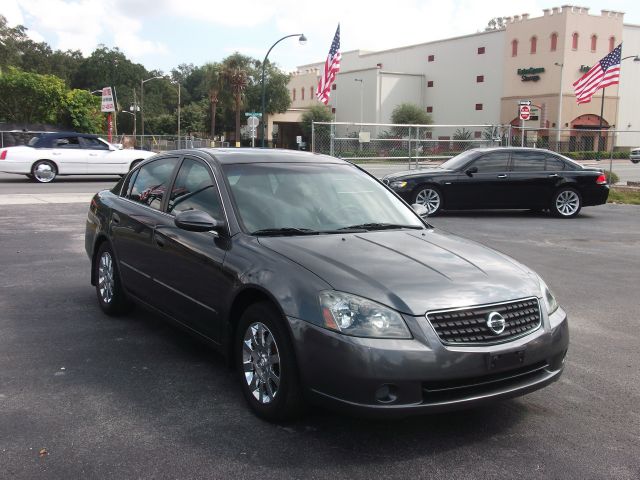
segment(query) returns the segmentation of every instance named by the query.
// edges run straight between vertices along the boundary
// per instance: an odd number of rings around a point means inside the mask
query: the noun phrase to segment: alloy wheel
[[[433,189],[428,188],[422,190],[417,194],[415,202],[424,206],[427,208],[429,214],[435,213],[440,207],[441,200],[440,195],[437,191]]]
[[[579,210],[580,200],[578,194],[572,190],[564,190],[557,196],[555,204],[557,211],[563,216],[570,216],[575,214]]]
[[[246,330],[243,341],[242,360],[245,380],[251,393],[260,404],[270,404],[278,394],[280,383],[280,357],[278,347],[272,332],[262,322],[254,322]]]
[[[113,299],[114,293],[114,270],[113,261],[110,253],[105,251],[102,254],[100,258],[98,270],[98,288],[101,300],[106,304],[110,304]]]
[[[37,164],[33,170],[33,175],[35,179],[39,182],[44,183],[49,183],[54,179],[56,175],[55,168],[51,164],[47,162]]]

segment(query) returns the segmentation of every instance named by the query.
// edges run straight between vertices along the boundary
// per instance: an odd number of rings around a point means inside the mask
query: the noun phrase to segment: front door
[[[87,137],[89,138],[81,137],[80,142],[83,150],[86,154],[87,162],[87,174],[99,174],[122,173],[121,169],[115,168],[118,166],[110,165],[108,159],[111,152],[108,145],[104,142],[96,138]]]
[[[232,287],[233,278],[225,272],[224,262],[229,240],[211,232],[191,232],[175,227],[174,215],[187,210],[199,210],[209,213],[213,218],[226,221],[218,189],[209,166],[204,162],[195,158],[185,157],[181,165],[172,188],[163,223],[157,226],[154,232],[154,246],[163,260],[154,266],[152,273],[153,277],[163,288],[164,292],[159,298],[162,308],[182,323],[215,341],[220,341],[221,333],[221,313]]]
[[[506,187],[509,174],[508,170],[509,152],[495,151],[483,155],[472,162],[464,168],[448,186],[449,193],[445,198],[445,204],[451,208],[463,209],[486,208],[503,208],[506,204]],[[464,172],[474,168],[478,171],[468,174]]]

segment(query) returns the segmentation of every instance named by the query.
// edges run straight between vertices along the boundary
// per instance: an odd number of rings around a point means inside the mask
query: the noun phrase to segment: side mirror
[[[478,172],[478,168],[476,167],[471,167],[466,170],[465,169],[465,174],[471,177],[473,174]]]
[[[109,144],[109,150],[112,151],[116,151],[118,148],[114,145],[113,144]]]
[[[213,231],[219,234],[223,233],[226,225],[224,221],[214,219],[211,215],[203,211],[197,210],[186,210],[177,214],[174,220],[175,225],[179,228],[187,231],[202,232]]]
[[[415,213],[422,218],[423,218],[427,217],[429,213],[428,208],[421,204],[412,204],[411,206]]]

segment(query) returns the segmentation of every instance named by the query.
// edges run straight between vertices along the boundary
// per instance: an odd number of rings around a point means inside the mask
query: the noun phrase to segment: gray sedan
[[[91,261],[91,277],[100,307],[109,315],[123,314],[136,302],[181,326],[222,352],[234,365],[247,403],[261,417],[276,421],[298,416],[307,402],[365,414],[404,415],[469,407],[486,401],[517,396],[540,388],[560,378],[569,341],[567,316],[539,275],[511,258],[476,243],[435,229],[419,215],[426,213],[423,206],[411,207],[377,180],[352,164],[330,157],[301,152],[252,149],[200,149],[166,153],[152,158],[137,166],[111,190],[99,192],[91,201],[86,228],[86,249]]]

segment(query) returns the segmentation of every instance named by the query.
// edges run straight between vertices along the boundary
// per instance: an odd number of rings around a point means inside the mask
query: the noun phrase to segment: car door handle
[[[162,248],[165,246],[165,242],[162,238],[155,236],[154,237],[155,242],[158,246],[158,247]]]
[[[61,152],[52,152],[53,155],[61,155]]]
[[[496,177],[498,178],[507,178],[507,175],[505,174],[501,174]]]
[[[557,174],[549,174],[548,177],[552,178],[556,178],[560,176]]]
[[[95,153],[90,153],[89,156],[97,156],[97,154]]]
[[[112,218],[113,223],[118,224],[120,223],[120,218],[117,213],[113,213]]]

